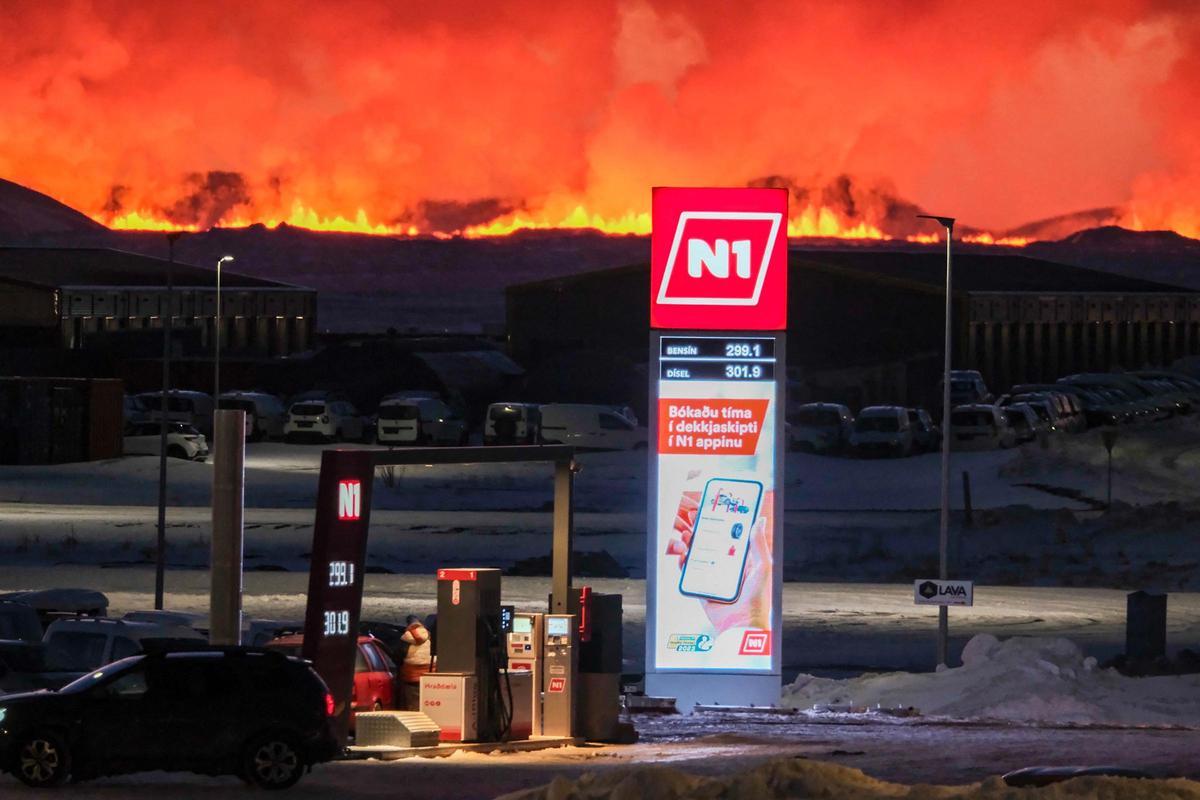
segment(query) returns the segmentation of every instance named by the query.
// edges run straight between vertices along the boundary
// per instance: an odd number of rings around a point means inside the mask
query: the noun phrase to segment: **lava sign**
[[[918,605],[946,605],[973,606],[973,581],[961,581],[926,579],[914,581],[914,603]]]
[[[786,327],[787,245],[787,191],[782,189],[720,189],[654,188],[652,208],[651,327],[702,330],[778,330]]]

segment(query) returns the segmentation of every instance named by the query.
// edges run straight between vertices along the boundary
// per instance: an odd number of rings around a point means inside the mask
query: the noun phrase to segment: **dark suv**
[[[251,785],[274,790],[293,786],[310,765],[332,759],[339,750],[330,724],[334,698],[308,663],[276,652],[230,647],[153,653],[135,656],[107,665],[56,691],[0,697],[0,767],[32,787],[49,787],[66,781],[147,770],[191,771],[209,775],[235,774]]]

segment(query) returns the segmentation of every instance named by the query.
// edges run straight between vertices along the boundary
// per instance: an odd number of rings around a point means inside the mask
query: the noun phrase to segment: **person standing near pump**
[[[432,653],[430,632],[416,615],[409,615],[406,620],[407,628],[401,639],[408,646],[401,667],[401,677],[404,693],[404,710],[415,711],[419,710],[420,679],[431,670]]]

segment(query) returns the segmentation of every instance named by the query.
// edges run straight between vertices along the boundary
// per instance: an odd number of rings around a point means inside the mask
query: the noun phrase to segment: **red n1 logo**
[[[651,282],[651,326],[657,328],[769,330],[786,328],[787,252],[787,190],[778,189],[706,189],[660,188],[654,189]]]
[[[551,693],[565,693],[566,679],[561,677],[552,677],[549,682],[548,691]]]
[[[351,521],[359,520],[361,516],[361,481],[352,479],[338,481],[338,520]]]
[[[679,218],[657,297],[659,305],[755,306],[759,302],[771,264],[770,257],[782,225],[782,213],[684,211]],[[686,267],[681,267],[680,261],[686,261]]]
[[[770,631],[761,630],[759,631],[749,630],[744,632],[743,638],[739,650],[739,655],[770,655]]]

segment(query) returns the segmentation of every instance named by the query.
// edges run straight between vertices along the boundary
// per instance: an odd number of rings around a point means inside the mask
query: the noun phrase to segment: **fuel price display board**
[[[773,381],[775,376],[775,337],[664,336],[660,340],[660,380],[730,380]]]
[[[780,477],[782,378],[783,335],[712,334],[706,333],[654,334],[657,377],[655,398],[654,531],[650,564],[653,574],[650,658],[654,674],[672,673],[674,683],[685,677],[730,673],[770,676],[779,673],[778,577],[774,557],[780,524],[777,491]]]
[[[337,734],[343,742],[347,736],[357,645],[357,633],[362,601],[362,581],[369,524],[370,493],[375,465],[369,452],[336,450],[323,453],[310,568],[308,600],[302,654],[312,661],[334,696]]]

